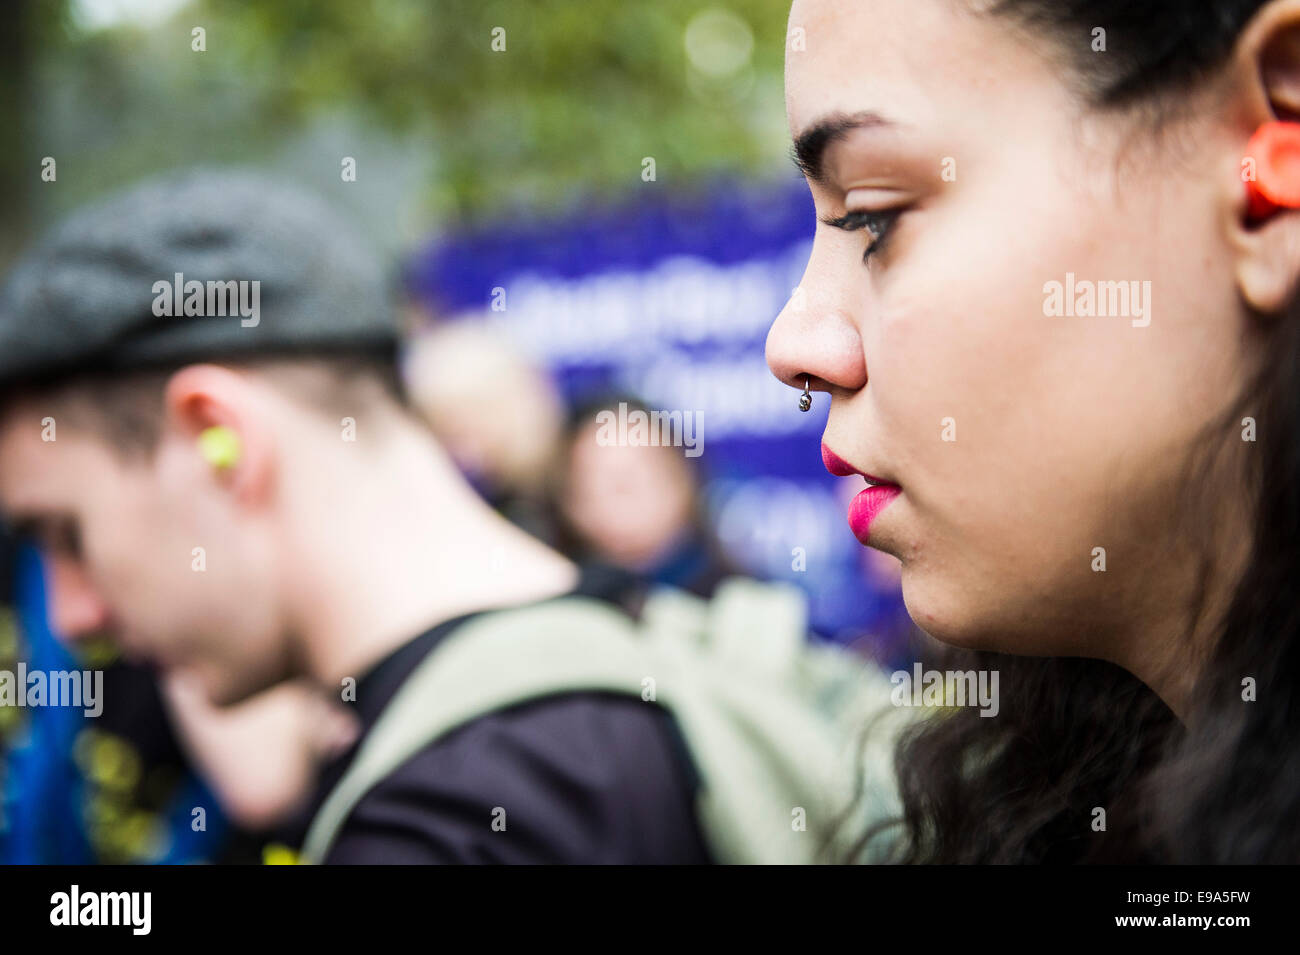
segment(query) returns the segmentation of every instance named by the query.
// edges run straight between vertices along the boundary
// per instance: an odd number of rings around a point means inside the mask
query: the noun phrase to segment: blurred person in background
[[[357,737],[359,726],[352,710],[305,679],[288,680],[269,688],[236,705],[220,707],[209,701],[201,684],[183,670],[164,674],[160,682],[165,707],[187,758],[214,793],[221,806],[243,829],[270,837],[298,815],[316,787],[319,770],[348,749]]]
[[[51,623],[71,641],[106,632],[126,654],[186,680],[174,704],[200,694],[214,706],[232,706],[298,677],[350,705],[358,725],[356,742],[323,770],[316,793],[287,838],[311,862],[628,862],[813,861],[842,833],[847,796],[862,787],[850,763],[852,714],[888,703],[888,684],[840,653],[805,647],[802,603],[788,591],[733,580],[709,603],[678,591],[660,595],[637,622],[624,613],[622,596],[504,519],[479,498],[426,427],[406,409],[398,382],[391,287],[378,260],[322,204],[301,192],[246,174],[208,172],[158,178],[94,204],[56,228],[21,261],[0,292],[0,506],[49,561]],[[893,805],[892,769],[878,758],[862,762],[873,819]],[[238,295],[238,309],[211,307],[221,290]],[[236,750],[262,745],[249,733]]]
[[[680,587],[702,596],[711,596],[721,581],[740,572],[726,557],[707,519],[700,490],[700,479],[694,460],[685,455],[682,448],[664,445],[610,444],[601,442],[599,415],[626,405],[627,413],[651,411],[650,406],[626,395],[582,403],[570,414],[551,472],[549,491],[556,519],[558,548],[595,572],[628,574],[646,584],[663,584]]]
[[[547,374],[518,351],[499,330],[478,323],[462,322],[435,324],[415,332],[406,345],[403,362],[404,383],[411,406],[424,418],[448,454],[479,493],[499,512],[535,536],[552,542],[556,532],[547,510],[545,477],[560,438],[564,415],[561,399]]]

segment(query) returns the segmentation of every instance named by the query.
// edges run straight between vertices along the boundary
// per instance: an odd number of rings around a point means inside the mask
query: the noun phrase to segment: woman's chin
[[[935,578],[914,565],[903,563],[901,587],[905,607],[912,621],[929,636],[942,643],[959,649],[1012,652],[1009,643],[1014,641],[1014,634],[1008,627],[990,619],[986,609],[976,601],[961,599],[962,588],[944,580]]]

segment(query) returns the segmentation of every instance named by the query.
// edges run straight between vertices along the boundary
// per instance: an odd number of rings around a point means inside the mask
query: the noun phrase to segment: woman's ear
[[[1300,166],[1268,162],[1266,157],[1250,154],[1261,151],[1251,138],[1268,123],[1300,121],[1300,0],[1275,0],[1261,9],[1241,33],[1234,56],[1233,78],[1238,120],[1234,132],[1239,144],[1232,160],[1233,175],[1226,179],[1229,239],[1235,258],[1235,273],[1240,296],[1251,309],[1261,314],[1277,314],[1285,309],[1300,288],[1300,208],[1272,207],[1261,213],[1257,205],[1252,212],[1251,192],[1257,192],[1261,177],[1300,178]],[[1300,196],[1300,181],[1270,183]]]

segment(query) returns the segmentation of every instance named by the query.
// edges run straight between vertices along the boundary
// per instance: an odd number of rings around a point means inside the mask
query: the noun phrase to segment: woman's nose
[[[770,369],[777,378],[791,387],[803,390],[807,380],[812,390],[834,390],[857,391],[866,385],[867,373],[861,336],[857,324],[845,309],[828,304],[800,285],[780,313],[769,331],[766,343],[766,358]]]

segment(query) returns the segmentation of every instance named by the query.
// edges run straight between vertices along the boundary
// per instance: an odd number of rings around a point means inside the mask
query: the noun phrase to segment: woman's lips
[[[821,446],[822,459],[825,467],[832,475],[841,476],[861,475],[872,484],[882,485],[890,483],[886,481],[861,471],[848,463],[837,455],[823,442]]]
[[[829,473],[839,476],[861,475],[871,484],[855,496],[849,507],[848,520],[853,532],[862,545],[868,545],[871,526],[878,516],[901,492],[900,487],[860,471],[842,459],[824,443],[821,447],[823,462]]]
[[[856,495],[850,504],[848,515],[849,524],[855,536],[864,546],[869,543],[871,525],[882,511],[901,493],[901,489],[894,485],[881,484],[868,487]]]

